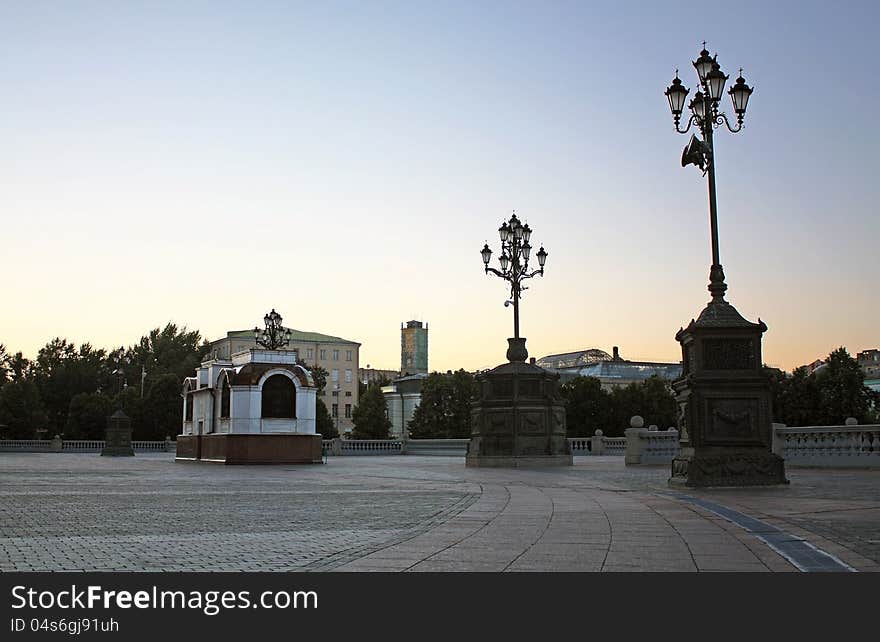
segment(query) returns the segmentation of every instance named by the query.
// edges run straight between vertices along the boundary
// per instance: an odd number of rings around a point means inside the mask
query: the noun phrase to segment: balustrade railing
[[[0,440],[0,451],[38,452],[50,451],[52,442],[51,440]]]
[[[880,467],[880,425],[862,425],[787,427],[781,424],[773,424],[773,451],[784,458],[787,466],[844,467]]]
[[[105,446],[105,440],[70,440],[55,439],[51,440],[0,440],[0,452],[60,452],[85,453],[100,452]],[[132,449],[137,452],[173,452],[177,444],[171,440],[158,441],[132,440]]]

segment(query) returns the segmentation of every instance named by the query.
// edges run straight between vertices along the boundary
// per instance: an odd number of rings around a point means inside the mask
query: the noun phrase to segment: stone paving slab
[[[790,487],[675,491],[741,513],[748,529],[669,492],[667,466],[625,466],[622,457],[579,457],[570,469],[468,469],[460,457],[331,457],[325,466],[229,466],[174,463],[173,456],[161,453],[118,459],[89,454],[0,453],[0,571],[75,570],[169,571],[347,571],[356,572],[559,571],[719,571],[790,572],[798,569],[759,538],[808,544],[861,571],[880,570],[880,471],[790,469]]]

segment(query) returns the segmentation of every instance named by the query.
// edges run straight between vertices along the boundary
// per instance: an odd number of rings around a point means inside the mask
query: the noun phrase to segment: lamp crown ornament
[[[270,350],[277,350],[290,344],[291,333],[290,329],[285,329],[282,324],[283,317],[273,309],[264,316],[264,329],[255,326],[253,332],[255,340],[258,345]]]

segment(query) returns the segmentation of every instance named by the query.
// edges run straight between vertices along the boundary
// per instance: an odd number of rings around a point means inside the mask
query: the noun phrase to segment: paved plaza
[[[668,466],[626,467],[622,457],[578,457],[571,469],[466,469],[463,457],[331,457],[325,466],[233,466],[175,463],[171,454],[140,454],[132,458],[108,458],[93,454],[0,453],[0,571],[737,571],[880,571],[880,470],[789,469],[789,487],[674,491],[667,486]]]

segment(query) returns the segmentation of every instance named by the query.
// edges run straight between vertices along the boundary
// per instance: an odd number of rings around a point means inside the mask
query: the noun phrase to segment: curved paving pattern
[[[0,454],[0,570],[114,570],[411,571],[795,571],[799,570],[757,535],[730,518],[735,514],[759,520],[783,540],[825,551],[855,570],[878,571],[877,534],[880,530],[880,471],[789,471],[792,484],[786,488],[695,491],[684,497],[668,491],[666,467],[625,467],[621,457],[579,458],[572,469],[517,470],[467,469],[460,457],[332,457],[326,466],[232,467],[174,463],[168,454],[140,455],[132,459],[111,459],[89,454]]]

